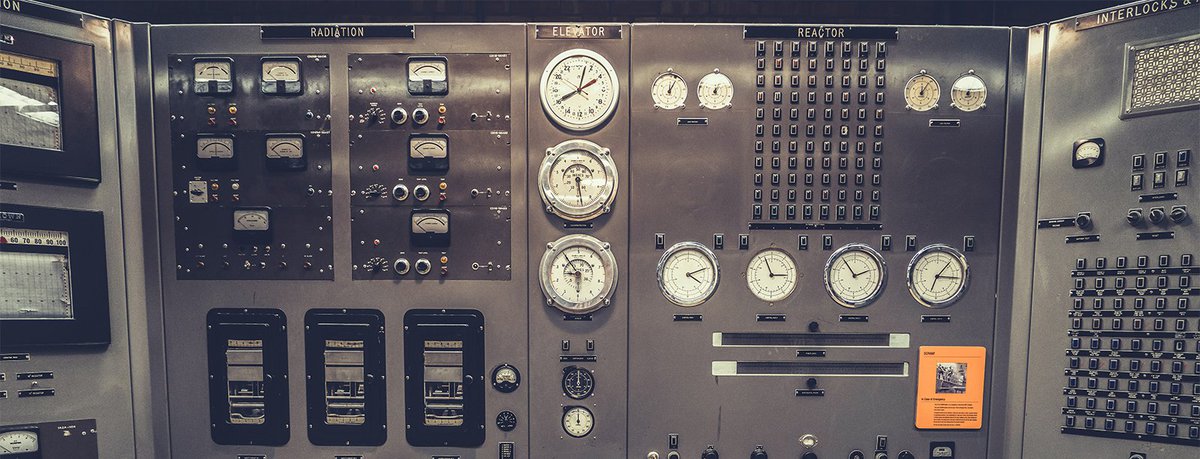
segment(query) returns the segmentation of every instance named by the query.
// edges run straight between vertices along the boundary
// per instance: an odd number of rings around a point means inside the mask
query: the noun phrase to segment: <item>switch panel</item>
[[[289,441],[288,370],[287,357],[286,318],[282,311],[274,309],[213,309],[208,312],[208,376],[212,440],[218,444],[237,445],[283,445]]]
[[[386,355],[383,313],[377,310],[341,309],[312,309],[306,314],[305,325],[308,413],[308,437],[314,444],[334,446],[343,445],[382,445],[386,439],[387,408],[386,385]]]
[[[415,446],[443,446],[474,447],[484,442],[483,393],[487,385],[483,370],[484,347],[484,317],[478,310],[431,310],[413,309],[404,315],[404,360],[406,437],[409,444]]]

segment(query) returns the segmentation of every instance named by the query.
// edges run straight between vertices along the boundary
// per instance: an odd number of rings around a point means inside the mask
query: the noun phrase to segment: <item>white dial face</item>
[[[28,431],[19,430],[0,433],[0,454],[6,455],[10,454],[27,453],[33,453],[39,451],[39,437],[37,433],[33,431]]]
[[[552,60],[543,73],[540,85],[540,93],[543,108],[555,124],[566,129],[582,131],[596,127],[608,119],[616,108],[619,92],[619,84],[616,73],[607,60],[598,54],[588,50],[576,49],[561,53]]]
[[[708,109],[722,109],[730,106],[733,99],[733,84],[727,76],[715,71],[704,76],[698,84],[697,92],[697,96],[701,106]]]
[[[569,140],[549,150],[539,172],[539,190],[547,210],[569,220],[580,221],[591,219],[608,211],[615,197],[617,186],[616,166],[607,150],[589,141],[583,140]]]
[[[447,70],[445,61],[437,59],[413,59],[408,62],[408,77],[409,81],[447,81]]]
[[[983,80],[973,73],[969,73],[960,77],[953,83],[951,92],[952,106],[966,112],[971,112],[986,107],[987,89]]]
[[[655,107],[662,109],[674,109],[683,107],[687,97],[688,90],[686,81],[678,74],[670,70],[657,76],[652,85],[651,92],[652,97]]]
[[[302,137],[275,137],[266,137],[266,157],[275,159],[282,158],[296,159],[302,158],[304,153]]]
[[[694,242],[685,242],[677,244],[666,251],[660,261],[658,267],[658,277],[659,285],[665,297],[674,304],[686,307],[698,306],[708,300],[716,290],[719,280],[719,266],[714,254],[704,246]]]
[[[235,210],[233,213],[233,227],[235,231],[268,231],[270,228],[270,211],[265,209],[250,209],[248,210]]]
[[[827,290],[835,301],[845,307],[857,308],[867,306],[877,298],[882,291],[886,282],[886,270],[881,256],[873,249],[863,244],[851,244],[840,249],[831,256],[826,265],[825,282]]]
[[[923,72],[909,79],[904,88],[904,93],[906,104],[906,108],[917,111],[926,111],[937,108],[940,97],[940,86],[936,79]]]
[[[300,62],[293,60],[263,60],[261,67],[261,80],[267,82],[274,82],[278,81],[291,82],[299,81],[300,77]]]
[[[956,250],[948,246],[938,244],[926,247],[915,255],[908,269],[908,280],[910,291],[914,298],[927,307],[938,308],[948,306],[959,299],[965,291],[969,281],[969,270],[964,256]]]
[[[194,63],[194,79],[197,83],[210,81],[227,82],[232,80],[232,62],[223,61],[198,61]]]
[[[548,249],[542,260],[540,282],[548,303],[569,314],[582,314],[594,311],[608,304],[608,298],[614,289],[617,274],[615,260],[607,245],[590,236],[577,234],[565,236],[550,244]]]
[[[1100,145],[1093,141],[1088,141],[1081,144],[1076,148],[1075,153],[1076,160],[1089,160],[1099,158],[1101,150]]]
[[[761,300],[769,302],[776,302],[787,298],[795,289],[798,279],[798,274],[795,263],[791,256],[779,249],[766,249],[754,255],[747,268],[746,274],[747,284],[752,293]]]
[[[227,137],[208,137],[203,136],[197,137],[196,146],[197,149],[196,154],[198,159],[228,159],[234,157],[234,139]]]
[[[566,433],[571,436],[577,438],[584,437],[591,433],[594,425],[594,420],[592,412],[586,408],[581,406],[571,407],[565,411],[562,420],[562,425]]]

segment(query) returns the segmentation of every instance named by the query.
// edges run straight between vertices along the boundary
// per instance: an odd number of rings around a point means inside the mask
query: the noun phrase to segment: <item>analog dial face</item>
[[[304,153],[303,146],[303,137],[267,137],[266,142],[266,157],[275,159],[282,158],[295,159],[302,158]]]
[[[769,302],[776,302],[787,298],[795,290],[798,279],[798,274],[795,263],[791,256],[779,249],[766,249],[755,254],[749,263],[746,273],[747,284],[752,293],[761,300]]]
[[[978,110],[986,106],[987,90],[985,83],[981,78],[973,73],[969,73],[960,77],[953,83],[951,92],[952,106],[966,112],[970,112]]]
[[[265,82],[275,82],[279,81],[288,82],[295,82],[300,80],[300,63],[295,60],[264,60],[262,63],[261,80]]]
[[[565,432],[569,435],[577,438],[584,437],[591,433],[594,425],[594,420],[592,412],[585,407],[579,406],[566,408],[563,415],[562,424]]]
[[[37,432],[24,430],[17,430],[0,433],[0,454],[6,455],[10,454],[29,453],[34,453],[39,451],[39,436]]]
[[[422,60],[414,59],[408,62],[408,79],[411,81],[447,81],[447,72],[446,61],[435,59]]]
[[[704,108],[716,110],[725,108],[731,106],[734,88],[730,79],[719,71],[715,71],[706,75],[699,81],[697,91],[697,96],[701,106]]]
[[[205,83],[209,81],[228,82],[232,80],[232,65],[231,61],[219,60],[217,61],[198,61],[194,63],[194,80],[198,83]]]
[[[1101,153],[1101,148],[1099,144],[1094,141],[1089,141],[1082,142],[1074,151],[1076,161],[1086,161],[1098,159]]]
[[[919,74],[909,79],[904,88],[904,93],[906,104],[906,108],[917,111],[927,111],[937,108],[940,97],[940,86],[936,79],[926,73],[923,69]]]
[[[411,137],[409,141],[410,158],[426,158],[443,159],[448,156],[448,137],[423,137]]]
[[[196,154],[198,159],[228,159],[234,157],[234,139],[227,137],[197,137],[196,146]]]
[[[517,424],[517,417],[512,411],[504,410],[497,414],[496,420],[496,424],[499,429],[506,432],[514,430]]]
[[[827,262],[825,270],[825,283],[827,291],[836,302],[845,307],[856,308],[867,306],[877,298],[886,284],[886,266],[880,254],[868,246],[861,244],[850,244],[834,252]]]
[[[590,236],[577,234],[566,236],[551,244],[542,259],[540,281],[548,303],[569,314],[585,314],[599,309],[608,304],[617,279],[616,262],[607,244],[601,242]]]
[[[249,209],[245,210],[235,210],[233,214],[234,221],[233,226],[235,231],[268,231],[270,228],[270,211],[265,209]]]
[[[593,51],[581,49],[576,49],[563,52],[550,61],[542,75],[540,85],[541,102],[544,110],[554,123],[563,128],[575,131],[585,131],[600,125],[612,115],[618,102],[619,84],[616,72],[606,59]]]
[[[617,174],[616,167],[608,150],[586,140],[568,140],[549,150],[547,157],[543,160],[539,173],[539,191],[548,211],[568,220],[579,221],[589,220],[608,211],[615,198],[617,186]]]
[[[562,386],[564,394],[573,399],[580,400],[589,397],[593,392],[595,384],[594,376],[592,372],[583,368],[571,366],[564,369],[564,373],[562,381]]]
[[[708,300],[716,290],[719,280],[719,266],[714,253],[701,244],[693,242],[683,242],[670,247],[660,259],[657,272],[659,285],[665,297],[674,304],[686,307],[698,306]]]
[[[657,76],[652,85],[651,93],[655,108],[671,110],[683,107],[687,97],[688,90],[686,81],[678,74],[673,71],[669,70]]]
[[[502,364],[494,369],[492,373],[492,384],[495,389],[504,393],[510,393],[516,390],[520,383],[520,375],[516,368],[507,364]]]
[[[952,247],[940,244],[936,244],[924,248],[915,255],[908,267],[908,281],[910,292],[917,301],[928,307],[937,308],[949,306],[960,298],[965,291],[969,281],[969,270],[964,255]]]

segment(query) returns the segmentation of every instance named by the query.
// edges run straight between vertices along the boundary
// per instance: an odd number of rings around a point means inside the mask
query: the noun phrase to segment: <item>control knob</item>
[[[390,119],[393,124],[404,124],[408,119],[408,114],[406,110],[400,107],[397,107],[390,112]]]
[[[907,450],[903,450],[898,454],[897,458],[900,459],[916,459],[915,455],[914,454]]]
[[[421,275],[425,275],[430,272],[432,267],[431,263],[428,259],[424,258],[419,258],[415,264],[415,269],[417,273]]]
[[[428,111],[424,108],[418,108],[413,111],[412,116],[413,120],[416,124],[421,125],[425,124],[429,120],[429,115]]]
[[[762,445],[757,445],[754,449],[750,455],[750,459],[768,459],[768,455],[765,451]]]
[[[410,262],[405,258],[398,258],[393,265],[394,272],[398,275],[403,275],[408,273],[410,269]]]
[[[1166,214],[1163,208],[1160,207],[1150,208],[1149,219],[1152,223],[1157,224],[1162,223],[1166,217]]]
[[[818,459],[818,455],[815,453],[810,451],[805,453],[801,456],[801,459]]]
[[[1138,208],[1128,210],[1126,218],[1127,222],[1132,226],[1136,226],[1140,225],[1143,221],[1144,217],[1142,209]]]
[[[398,184],[392,188],[392,196],[395,200],[400,201],[407,199],[409,195],[408,187],[402,184]]]
[[[413,195],[416,200],[420,201],[424,201],[428,199],[430,195],[430,191],[427,185],[422,184],[414,187],[413,191]]]
[[[713,445],[708,445],[701,454],[700,459],[719,459],[719,454]]]
[[[1188,214],[1186,206],[1174,206],[1171,210],[1169,216],[1172,221],[1178,224],[1183,222],[1188,219]]]
[[[1089,229],[1092,225],[1092,218],[1090,213],[1084,212],[1079,212],[1075,220],[1076,226],[1082,229]]]

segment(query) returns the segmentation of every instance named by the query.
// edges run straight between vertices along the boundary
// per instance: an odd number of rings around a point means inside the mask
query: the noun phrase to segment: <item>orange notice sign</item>
[[[919,348],[918,381],[915,427],[919,429],[981,429],[983,416],[984,383],[986,372],[986,349],[982,347],[936,346],[923,346]]]

